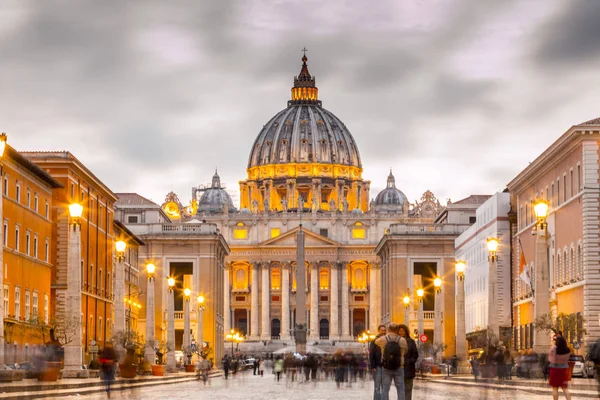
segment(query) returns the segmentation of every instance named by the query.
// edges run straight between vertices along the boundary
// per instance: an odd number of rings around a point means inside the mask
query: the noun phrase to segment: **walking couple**
[[[398,400],[412,400],[412,394],[413,380],[415,376],[415,367],[418,357],[418,351],[415,342],[410,336],[408,326],[400,324],[390,323],[388,327],[381,325],[378,328],[378,335],[374,341],[370,344],[370,363],[372,372],[374,376],[374,400],[389,400],[389,393],[393,379],[397,392],[397,396]]]

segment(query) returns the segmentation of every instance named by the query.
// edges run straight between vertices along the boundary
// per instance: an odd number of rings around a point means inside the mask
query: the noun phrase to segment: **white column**
[[[543,223],[537,223],[535,263],[535,277],[534,319],[550,313],[549,298],[549,271],[547,225],[544,221]],[[551,339],[549,333],[543,330],[535,331],[534,338],[534,351],[539,354],[546,354],[550,351],[551,345]]]
[[[311,275],[310,318],[310,331],[309,340],[319,340],[320,336],[319,317],[319,274],[318,263],[313,263],[311,266]]]
[[[151,364],[154,364],[155,356],[154,346],[155,344],[155,336],[154,332],[155,328],[154,314],[155,310],[154,301],[154,277],[149,274],[147,282],[146,313],[146,343],[144,353],[144,359]]]
[[[116,268],[114,276],[115,276],[114,293],[115,297],[114,304],[114,332],[125,332],[126,328],[125,297],[125,275],[124,271],[125,267],[124,259],[124,255],[118,255],[117,258]]]
[[[488,331],[492,333],[496,339],[500,340],[499,332],[498,309],[497,286],[497,255],[488,255],[488,319],[487,323]]]
[[[456,312],[456,354],[462,364],[464,364],[467,359],[466,323],[465,314],[465,290],[464,273],[459,273],[457,279],[457,289]]]
[[[339,278],[339,265],[335,262],[331,264],[330,295],[330,339],[335,340],[339,339],[339,286],[338,282]]]
[[[424,307],[423,300],[421,297],[417,297],[418,305],[418,330],[419,336],[423,334],[424,334]]]
[[[230,264],[227,264],[224,273],[224,332],[229,333],[232,327],[231,320],[231,293],[229,280],[230,268]]]
[[[261,340],[271,340],[270,329],[270,287],[269,282],[270,262],[262,263],[262,285],[261,316]]]
[[[348,264],[345,262],[341,262],[342,286],[342,291],[341,295],[342,299],[342,306],[341,310],[342,314],[342,325],[341,340],[347,340],[351,339],[349,327],[349,293],[348,270]]]
[[[379,290],[377,283],[377,277],[376,270],[378,269],[375,264],[371,264],[369,272],[369,327],[368,329],[372,332],[376,332],[378,323],[380,318],[379,313],[377,306],[377,298],[376,294]]]
[[[167,352],[167,358],[166,360],[167,370],[174,371],[176,367],[175,348],[175,335],[174,312],[174,292],[173,288],[168,288],[167,301],[168,302],[167,309],[167,346],[169,350]]]
[[[258,263],[253,263],[251,270],[251,317],[250,336],[249,340],[258,340],[259,338],[259,297],[258,270]]]
[[[81,233],[79,223],[72,223],[69,229],[68,280],[66,309],[67,313],[63,323],[72,327],[82,327],[81,307],[82,303],[81,287],[82,283],[81,256]],[[64,345],[64,363],[63,378],[68,378],[87,377],[87,370],[82,370],[82,328],[72,329],[71,342]]]
[[[184,347],[189,348],[191,344],[190,325],[191,327],[190,318],[190,297],[185,297],[183,307],[184,305],[184,322],[183,345]]]
[[[197,327],[198,325],[197,340],[197,348],[200,353],[203,349],[203,318],[204,306],[202,305],[203,306],[198,305],[198,322]]]
[[[282,293],[282,310],[281,333],[281,340],[290,340],[291,336],[290,335],[290,263],[286,262],[282,264],[282,283],[281,287]]]

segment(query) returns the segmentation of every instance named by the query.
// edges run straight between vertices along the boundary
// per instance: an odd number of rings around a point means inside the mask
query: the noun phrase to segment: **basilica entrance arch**
[[[329,339],[329,320],[325,319],[321,319],[319,325],[319,333],[320,339]]]
[[[279,319],[273,319],[271,322],[271,338],[274,339],[279,339],[281,334],[281,324]]]

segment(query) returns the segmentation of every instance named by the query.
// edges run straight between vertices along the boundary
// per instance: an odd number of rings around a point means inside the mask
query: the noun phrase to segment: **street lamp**
[[[82,279],[81,256],[81,230],[80,219],[82,215],[83,206],[77,203],[73,203],[68,206],[69,212],[71,219],[71,229],[69,229],[68,277],[67,296],[66,308],[68,321],[77,327],[82,326],[82,317],[81,312],[82,296],[81,289]],[[82,372],[83,351],[82,340],[82,329],[76,329],[70,342],[64,345],[64,368],[63,377],[74,378],[82,377],[88,371]]]
[[[115,300],[115,310],[114,308],[115,316],[114,320],[115,326],[115,332],[129,331],[126,321],[125,303],[121,299],[125,299],[125,288],[124,269],[125,253],[127,246],[126,242],[122,240],[118,240],[115,244],[116,252],[116,259],[117,261],[115,275],[115,284],[114,288]],[[120,353],[125,349],[119,348]]]
[[[189,352],[191,344],[190,327],[190,301],[191,289],[185,287],[184,292],[184,326],[183,345]]]
[[[199,348],[198,347],[199,354],[201,354],[204,346],[203,345],[203,312],[205,308],[204,304],[205,300],[204,296],[202,295],[198,295],[197,297],[198,309],[198,338],[197,340]]]
[[[405,308],[404,323],[408,326],[410,326],[410,298],[408,292],[407,293],[403,298],[403,303]],[[409,334],[409,332],[406,333]]]
[[[172,277],[168,277],[167,280],[168,287],[167,300],[167,371],[174,371],[176,367],[175,348],[174,304],[174,293],[175,279]]]
[[[498,262],[497,252],[499,245],[499,240],[495,237],[487,238],[487,247],[489,252],[488,263],[488,325],[488,333],[491,333],[495,338],[499,338],[498,306],[497,289],[497,260]]]
[[[154,301],[154,274],[156,270],[156,266],[150,262],[146,264],[147,278],[147,286],[146,317],[146,344],[144,354],[145,361],[151,364],[154,364],[155,356],[155,352],[154,348],[155,342],[155,338],[154,331],[155,327],[154,314],[155,310]]]
[[[549,208],[549,203],[544,200],[539,200],[534,206],[534,210],[537,220],[535,231],[536,238],[535,247],[535,258],[534,305],[534,318],[541,317],[550,313],[549,300],[549,276],[548,241],[547,225],[546,220]],[[550,336],[542,330],[536,330],[534,336],[534,351],[539,354],[546,353],[550,350]]]
[[[231,342],[231,355],[233,359],[234,353],[234,348],[233,343],[237,343],[238,348],[240,343],[244,341],[244,337],[238,332],[234,329],[231,329],[230,333],[225,336],[226,340]]]
[[[456,353],[462,365],[466,361],[467,357],[466,332],[465,303],[465,276],[466,264],[464,260],[458,260],[455,265],[455,269],[457,274],[457,289],[456,312],[457,325],[456,326]]]
[[[441,294],[442,280],[439,276],[434,279],[434,291],[435,295],[434,306],[434,346],[439,346],[443,343],[443,339],[441,322]],[[437,355],[437,359],[442,355],[438,351]]]
[[[421,287],[417,289],[418,303],[418,334],[420,335],[424,334],[424,303],[423,305],[424,289]]]
[[[0,366],[4,364],[4,349],[5,345],[4,336],[4,317],[6,310],[4,310],[4,303],[0,301]],[[7,136],[5,132],[0,135],[0,159],[3,157],[6,146]],[[3,174],[2,169],[2,165],[0,162],[0,196],[4,193],[3,182],[2,176]],[[0,200],[0,220],[3,220],[3,211],[2,207],[4,202]],[[3,250],[0,250],[0,266],[4,266],[3,257]],[[0,272],[0,287],[3,287],[3,280],[4,274]],[[3,232],[4,231],[0,230],[0,243],[4,243]]]

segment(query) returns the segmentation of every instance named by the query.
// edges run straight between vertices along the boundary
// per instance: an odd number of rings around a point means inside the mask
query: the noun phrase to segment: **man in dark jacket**
[[[412,400],[412,395],[413,381],[416,375],[416,363],[419,356],[417,347],[415,342],[410,336],[409,332],[409,328],[405,325],[401,324],[399,328],[399,334],[407,340],[408,349],[405,355],[404,366],[405,400]]]
[[[380,347],[375,344],[375,339],[370,343],[369,354],[369,363],[371,371],[373,375],[374,385],[374,400],[381,400],[382,384],[382,351]],[[378,334],[376,338],[386,335],[387,331],[385,324],[378,327]]]

